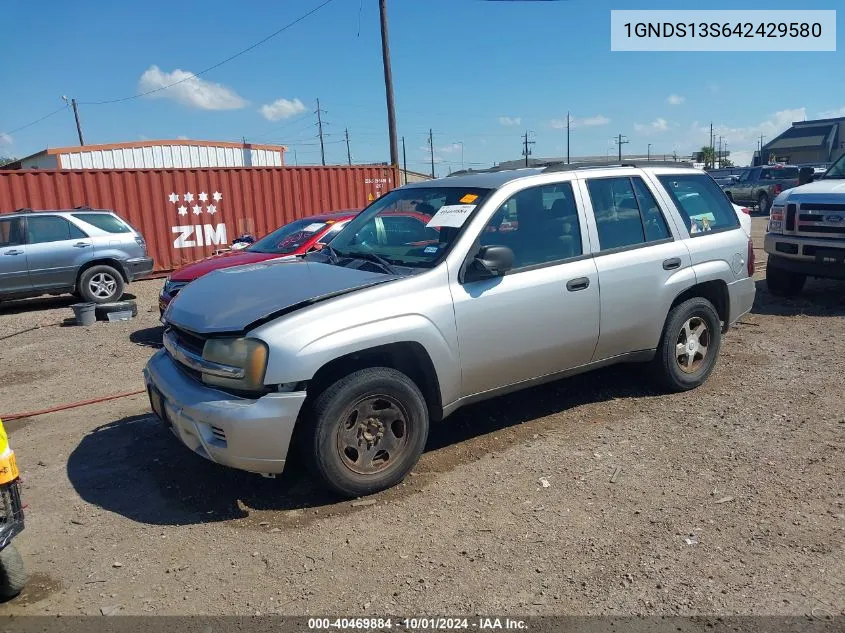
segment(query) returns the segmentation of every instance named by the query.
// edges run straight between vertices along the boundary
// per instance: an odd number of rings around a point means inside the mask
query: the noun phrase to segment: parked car
[[[595,168],[564,165],[473,174],[410,184],[385,194],[359,214],[322,250],[299,258],[215,271],[187,285],[165,310],[164,348],[152,357],[143,372],[153,410],[186,446],[205,458],[223,465],[272,476],[283,471],[289,450],[305,458],[321,482],[343,496],[360,496],[394,485],[407,475],[423,451],[430,426],[468,403],[615,363],[649,363],[650,374],[667,390],[680,392],[700,386],[714,369],[724,332],[750,309],[755,295],[753,245],[732,204],[709,176],[696,169],[651,164]],[[382,231],[384,218],[410,209],[428,218],[423,228],[394,233]]]
[[[167,277],[159,296],[159,309],[162,314],[169,303],[185,285],[198,278],[215,270],[257,263],[274,259],[302,255],[327,243],[357,214],[360,210],[343,210],[303,218],[286,224],[246,247],[224,252],[179,268]]]
[[[768,254],[766,276],[768,289],[775,295],[790,296],[801,293],[808,276],[836,279],[845,279],[845,153],[823,175],[812,182],[784,192],[775,199],[772,206],[763,247]]]
[[[111,211],[78,208],[64,211],[36,211],[26,210],[0,215],[0,300],[72,293],[86,301],[100,304],[119,300],[123,295],[126,284],[153,270],[153,259],[147,255],[146,243],[139,232]]]
[[[724,190],[732,202],[748,205],[756,205],[760,213],[767,214],[771,203],[781,192],[797,186],[799,182],[799,167],[787,165],[772,165],[752,168],[743,174],[737,182],[725,186]]]

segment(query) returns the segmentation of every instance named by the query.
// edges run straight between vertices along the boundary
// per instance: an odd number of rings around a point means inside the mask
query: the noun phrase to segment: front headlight
[[[165,281],[163,289],[164,293],[172,295],[182,289],[189,282],[181,281],[172,281],[169,276]]]
[[[245,338],[236,339],[207,339],[203,349],[203,359],[221,365],[242,369],[245,375],[241,378],[232,378],[205,373],[202,374],[202,379],[205,384],[247,391],[260,391],[264,385],[263,381],[267,364],[268,348],[264,342],[257,339]]]

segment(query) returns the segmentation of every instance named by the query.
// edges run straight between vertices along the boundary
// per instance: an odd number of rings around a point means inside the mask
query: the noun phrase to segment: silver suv
[[[88,302],[103,303],[119,300],[123,294],[125,285],[139,276],[153,271],[153,259],[147,255],[145,242],[140,233],[112,212],[85,208],[64,211],[40,211],[22,210],[14,213],[0,215],[0,301],[49,294],[75,293]]]
[[[469,174],[407,185],[378,198],[317,254],[216,271],[187,285],[165,311],[164,349],[153,355],[144,371],[153,410],[192,451],[221,464],[267,475],[280,473],[293,443],[323,482],[342,495],[358,496],[394,485],[406,476],[422,453],[430,425],[466,404],[614,363],[643,363],[666,390],[683,391],[702,385],[714,368],[724,331],[751,308],[755,293],[752,244],[731,203],[713,180],[699,169],[650,166],[550,167]],[[405,227],[383,221],[393,213],[422,213],[428,222]]]

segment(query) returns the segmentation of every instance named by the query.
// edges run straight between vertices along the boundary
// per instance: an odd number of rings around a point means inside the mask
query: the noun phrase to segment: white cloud
[[[670,125],[664,118],[658,118],[647,124],[634,123],[634,127],[635,131],[644,134],[658,133],[667,131],[670,127]]]
[[[188,137],[184,135],[180,135],[176,137],[178,141],[179,140],[189,140],[189,137]]]
[[[0,133],[0,147],[9,146],[13,145],[14,142],[12,137],[6,133]]]
[[[205,110],[233,110],[243,108],[248,102],[232,90],[220,84],[207,81],[195,76],[189,71],[177,69],[169,73],[162,71],[157,65],[153,65],[140,76],[138,85],[139,91],[144,92],[152,90],[161,89],[149,95],[152,98],[167,98],[187,106]],[[176,82],[182,82],[165,89],[163,88]]]
[[[570,115],[570,129],[583,126],[587,127],[600,126],[610,123],[610,119],[600,114],[594,116],[582,118],[572,117]],[[555,129],[566,129],[566,119],[552,119],[549,123],[550,126]]]
[[[437,151],[445,153],[450,153],[459,152],[461,149],[461,143],[451,143],[451,144],[438,148]]]
[[[667,103],[671,105],[680,105],[685,102],[686,98],[683,96],[675,94],[672,94],[667,97]]]
[[[521,124],[521,117],[516,117],[502,116],[497,119],[499,123],[504,126],[512,126]]]
[[[280,98],[272,103],[262,105],[258,110],[264,118],[270,121],[276,121],[289,118],[297,114],[304,112],[306,108],[302,101],[297,98],[291,100]]]
[[[823,111],[818,114],[819,118],[830,118],[845,117],[845,106],[836,109]]]

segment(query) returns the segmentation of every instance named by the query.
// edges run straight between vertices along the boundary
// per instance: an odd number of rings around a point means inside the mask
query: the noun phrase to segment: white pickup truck
[[[773,201],[764,246],[768,256],[766,275],[768,288],[774,294],[784,296],[800,294],[808,276],[836,279],[845,279],[845,153],[824,174],[811,183],[784,191]]]

